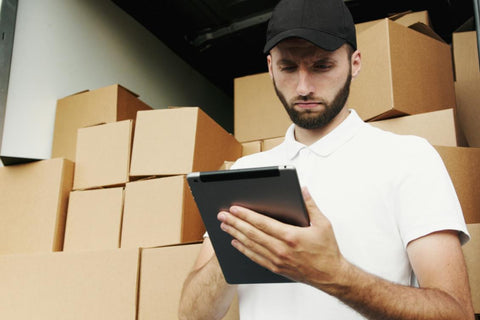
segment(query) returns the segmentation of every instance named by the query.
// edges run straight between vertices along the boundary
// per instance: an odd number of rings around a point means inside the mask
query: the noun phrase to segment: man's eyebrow
[[[284,58],[280,59],[277,62],[277,64],[296,64],[296,62],[290,59]]]
[[[313,61],[314,64],[323,63],[331,63],[336,61],[336,59],[332,58],[329,54],[329,56],[322,57],[317,59]]]
[[[316,59],[311,62],[314,66],[316,64],[333,63],[337,61],[333,58],[329,56],[325,56],[327,57],[323,57]],[[278,66],[279,65],[288,64],[296,64],[299,63],[291,59],[286,58],[282,58],[277,61]]]

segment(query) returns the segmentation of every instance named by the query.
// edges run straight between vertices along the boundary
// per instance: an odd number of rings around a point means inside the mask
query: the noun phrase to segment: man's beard
[[[281,91],[277,87],[274,78],[273,81],[275,91],[279,99],[282,103],[292,122],[298,126],[307,129],[318,129],[323,127],[329,123],[338,115],[345,105],[349,94],[351,79],[351,74],[349,73],[343,87],[339,90],[331,102],[324,101],[324,110],[320,112],[315,111],[315,112],[308,109],[300,111],[294,109],[294,105],[287,102],[285,97]],[[318,101],[310,95],[308,96],[299,96],[291,101],[310,101],[308,100]]]

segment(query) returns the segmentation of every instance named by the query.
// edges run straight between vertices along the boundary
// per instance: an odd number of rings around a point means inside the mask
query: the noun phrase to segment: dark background
[[[267,71],[265,57],[262,52],[268,18],[278,0],[111,0],[149,30],[178,55],[228,95],[233,98],[233,78]],[[380,1],[358,0],[345,0],[346,4],[349,8],[356,23],[384,18],[392,14],[410,10],[415,11],[427,10],[434,30],[448,43],[451,43],[452,33],[464,24],[473,25],[473,0],[467,0],[388,0]]]

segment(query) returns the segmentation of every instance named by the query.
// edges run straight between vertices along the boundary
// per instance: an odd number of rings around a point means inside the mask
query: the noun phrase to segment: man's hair
[[[348,57],[350,63],[351,61],[351,59],[353,54],[356,50],[353,46],[348,43],[346,43],[347,51],[347,53]]]

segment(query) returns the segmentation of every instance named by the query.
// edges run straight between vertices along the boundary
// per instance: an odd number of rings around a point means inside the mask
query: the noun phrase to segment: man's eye
[[[296,67],[294,66],[284,66],[279,68],[281,69],[279,70],[287,72],[291,72],[296,70]]]
[[[315,65],[314,68],[315,70],[324,71],[329,70],[332,66],[328,64],[318,64],[320,65]]]

